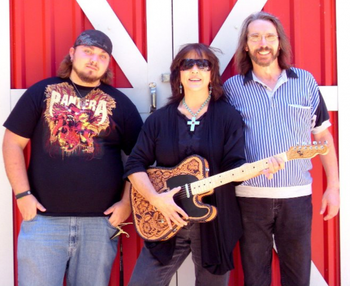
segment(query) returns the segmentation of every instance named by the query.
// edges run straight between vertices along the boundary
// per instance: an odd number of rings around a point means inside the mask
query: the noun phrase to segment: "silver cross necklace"
[[[198,115],[203,108],[207,105],[211,97],[211,95],[208,96],[208,97],[203,103],[197,111],[195,114],[188,106],[185,101],[185,98],[183,98],[182,103],[185,108],[192,116],[191,120],[187,121],[187,125],[190,125],[190,131],[192,131],[192,133],[195,129],[195,126],[198,126],[200,123],[200,121],[196,120],[197,115]]]

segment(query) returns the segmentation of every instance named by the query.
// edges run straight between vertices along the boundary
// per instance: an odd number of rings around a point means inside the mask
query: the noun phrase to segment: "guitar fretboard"
[[[192,195],[196,195],[200,194],[205,193],[215,188],[229,183],[234,181],[238,182],[244,180],[249,174],[256,173],[268,168],[268,163],[269,159],[267,158],[254,162],[245,164],[237,168],[215,175],[189,184],[189,190],[191,191]],[[280,157],[284,162],[289,161],[285,152],[279,154],[273,157]]]

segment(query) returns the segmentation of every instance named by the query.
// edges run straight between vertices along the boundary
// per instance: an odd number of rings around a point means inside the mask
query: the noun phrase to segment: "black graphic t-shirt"
[[[123,183],[122,179],[123,167],[121,151],[128,155],[131,151],[136,141],[142,122],[139,114],[134,104],[122,93],[111,86],[102,83],[83,97],[75,90],[70,80],[65,80],[58,78],[50,78],[37,83],[28,89],[20,99],[4,124],[6,128],[20,136],[31,139],[30,163],[28,170],[28,174],[31,190],[39,201],[48,210],[42,214],[61,216],[101,216],[105,210],[120,199]]]

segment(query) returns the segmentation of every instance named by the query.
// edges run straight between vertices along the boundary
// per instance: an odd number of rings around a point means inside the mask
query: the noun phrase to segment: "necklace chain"
[[[70,81],[71,81],[75,91],[76,91],[76,95],[80,98],[80,108],[84,110],[86,107],[85,102],[86,104],[86,100],[85,97],[82,96],[79,90],[74,82],[70,79]],[[93,90],[100,86],[100,82],[99,84],[91,89],[88,93],[88,94]]]
[[[201,111],[207,104],[209,101],[211,97],[211,95],[208,96],[208,97],[203,103],[197,111],[195,114],[188,106],[185,101],[185,99],[184,97],[182,101],[184,108],[185,106],[185,108],[192,116],[196,118],[197,116]]]
[[[84,98],[81,94],[75,83],[71,80],[70,80],[72,83],[77,95],[81,98],[83,99]],[[101,83],[99,83],[99,84],[91,89],[92,90],[93,90],[100,86]]]
[[[187,125],[190,125],[190,131],[192,131],[192,133],[195,129],[195,126],[198,126],[200,123],[200,121],[196,120],[197,115],[199,114],[202,109],[206,106],[209,101],[211,97],[211,95],[208,96],[208,97],[203,103],[197,111],[195,114],[188,106],[185,101],[185,98],[183,98],[182,103],[185,108],[192,116],[191,120],[187,121]]]
[[[83,96],[82,96],[74,82],[71,80],[72,83],[76,91],[77,95],[81,98],[83,98]]]

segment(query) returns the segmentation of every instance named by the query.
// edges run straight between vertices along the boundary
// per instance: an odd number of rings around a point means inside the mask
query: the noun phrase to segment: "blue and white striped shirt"
[[[246,143],[245,150],[247,162],[254,162],[287,151],[293,146],[311,141],[311,133],[319,133],[330,126],[328,112],[314,77],[307,71],[295,68],[291,68],[283,72],[274,90],[269,92],[265,85],[254,77],[252,71],[248,72],[245,76],[237,75],[227,80],[223,86],[228,100],[240,113],[245,124],[245,137]],[[311,187],[312,179],[309,171],[312,167],[310,159],[287,161],[284,169],[274,174],[273,179],[269,180],[264,176],[259,176],[246,181],[235,189],[237,196],[246,197],[283,198],[297,197],[311,194]]]

